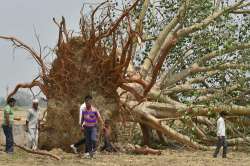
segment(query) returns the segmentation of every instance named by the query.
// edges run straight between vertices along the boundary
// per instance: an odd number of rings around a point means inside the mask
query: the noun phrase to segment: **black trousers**
[[[105,135],[104,136],[104,144],[101,148],[101,151],[105,151],[103,150],[110,152],[117,152],[117,151],[112,145],[110,142],[109,136]]]
[[[222,156],[225,157],[226,157],[227,151],[227,143],[225,137],[226,136],[221,136],[223,137],[218,137],[218,140],[216,149],[213,156],[216,157],[217,157],[217,156],[219,152],[221,147],[223,146],[223,152]]]
[[[73,145],[77,148],[79,148],[79,146],[85,144],[86,140],[87,139],[83,138],[76,143]]]

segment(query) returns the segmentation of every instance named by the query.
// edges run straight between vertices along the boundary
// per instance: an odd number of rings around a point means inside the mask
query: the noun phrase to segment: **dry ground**
[[[11,155],[6,154],[2,151],[0,151],[0,165],[3,166],[41,166],[45,165],[48,166],[76,166],[80,165],[93,166],[215,166],[250,166],[250,157],[248,153],[244,152],[236,152],[230,151],[227,159],[222,159],[221,157],[215,158],[211,158],[212,151],[198,151],[176,150],[164,150],[162,155],[158,156],[149,155],[145,156],[143,155],[121,154],[97,154],[95,159],[87,159],[81,158],[77,155],[72,154],[59,151],[52,152],[59,155],[62,157],[62,161],[57,161],[48,157],[37,155],[29,154],[23,151],[16,148],[15,154]]]

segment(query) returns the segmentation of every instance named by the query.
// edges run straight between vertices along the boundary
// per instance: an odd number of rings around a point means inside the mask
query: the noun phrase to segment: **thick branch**
[[[134,55],[137,47],[137,46],[138,41],[140,44],[141,40],[141,37],[139,36],[142,36],[143,32],[143,21],[145,16],[148,9],[148,8],[150,1],[148,0],[144,0],[141,11],[140,12],[138,19],[136,20],[135,31],[136,34],[140,34],[139,35],[135,35],[133,39],[133,44],[132,55]]]
[[[153,68],[152,75],[151,79],[147,87],[144,92],[144,96],[146,96],[153,86],[154,85],[161,68],[163,64],[166,57],[170,51],[176,43],[177,41],[177,39],[173,34],[172,37],[168,40],[164,42],[164,46],[160,49],[159,56],[159,57],[156,64]]]
[[[221,50],[214,51],[204,56],[197,60],[198,64],[203,64],[208,61],[215,57],[220,56],[225,54],[234,52],[238,50],[242,50],[245,49],[250,48],[250,43],[240,43],[236,44],[228,48],[225,48]]]
[[[218,113],[222,111],[226,111],[228,114],[232,115],[245,116],[250,115],[250,107],[248,106],[230,105],[226,105],[220,104],[222,105],[213,106],[209,107],[205,106],[196,106],[193,108],[188,110],[187,114],[194,116],[208,116],[212,113],[214,112],[215,114],[216,112]]]
[[[166,82],[162,83],[162,88],[165,88],[170,86],[179,81],[184,79],[189,76],[201,72],[218,71],[218,70],[221,71],[231,69],[250,69],[250,65],[242,64],[231,64],[233,63],[218,64],[213,66],[205,67],[201,67],[196,63],[195,63],[188,68],[180,72],[173,75],[172,76],[170,79],[164,81]]]
[[[230,13],[237,14],[250,14],[250,10],[235,10]]]
[[[160,48],[161,48],[170,32],[176,27],[179,22],[180,24],[180,20],[183,19],[185,13],[190,3],[190,0],[187,0],[183,2],[178,11],[176,15],[167,26],[163,29],[158,36],[157,41],[156,39],[155,43],[150,51],[150,52],[147,59],[145,59],[144,64],[143,62],[142,69],[143,77],[146,77],[146,75],[151,66],[151,61],[155,62],[154,61],[158,55]]]
[[[179,133],[168,126],[166,125],[161,124],[158,119],[157,119],[153,116],[147,113],[144,113],[140,111],[136,111],[137,114],[141,120],[141,122],[161,132],[169,138],[173,139],[178,142],[196,149],[201,149],[205,150],[212,149],[211,147],[204,146],[192,140],[187,136],[180,133]]]

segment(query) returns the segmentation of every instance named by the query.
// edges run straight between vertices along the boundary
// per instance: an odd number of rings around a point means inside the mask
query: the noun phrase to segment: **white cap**
[[[32,103],[38,103],[39,102],[38,99],[36,99],[36,98],[32,100]]]

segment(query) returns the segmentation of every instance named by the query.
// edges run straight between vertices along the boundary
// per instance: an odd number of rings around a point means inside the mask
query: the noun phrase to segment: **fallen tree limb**
[[[142,146],[138,145],[128,144],[125,147],[125,151],[128,153],[143,155],[149,155],[147,154],[156,155],[161,155],[162,153],[162,151],[160,150],[151,148],[146,145]]]
[[[52,154],[48,152],[37,150],[39,151],[34,151],[23,146],[15,144],[15,146],[16,146],[21,149],[29,153],[41,155],[48,156],[53,158],[57,160],[61,160],[61,158],[59,156]]]
[[[147,147],[149,146],[139,147],[140,146],[135,146],[135,149],[132,150],[133,153],[138,154],[149,155],[147,154],[157,155],[161,155],[161,151],[159,150],[154,149]]]
[[[208,150],[212,150],[213,148],[214,147],[204,146],[192,140],[187,136],[180,133],[176,131],[170,127],[166,125],[160,124],[157,118],[156,118],[151,115],[144,112],[141,112],[137,110],[133,111],[136,112],[137,116],[139,116],[140,122],[148,125],[148,126],[161,132],[169,138],[173,139],[180,143],[191,147],[195,149]]]
[[[248,144],[249,140],[250,142],[250,137],[247,137],[243,138],[236,138],[228,139],[227,141],[228,145],[237,145]]]

